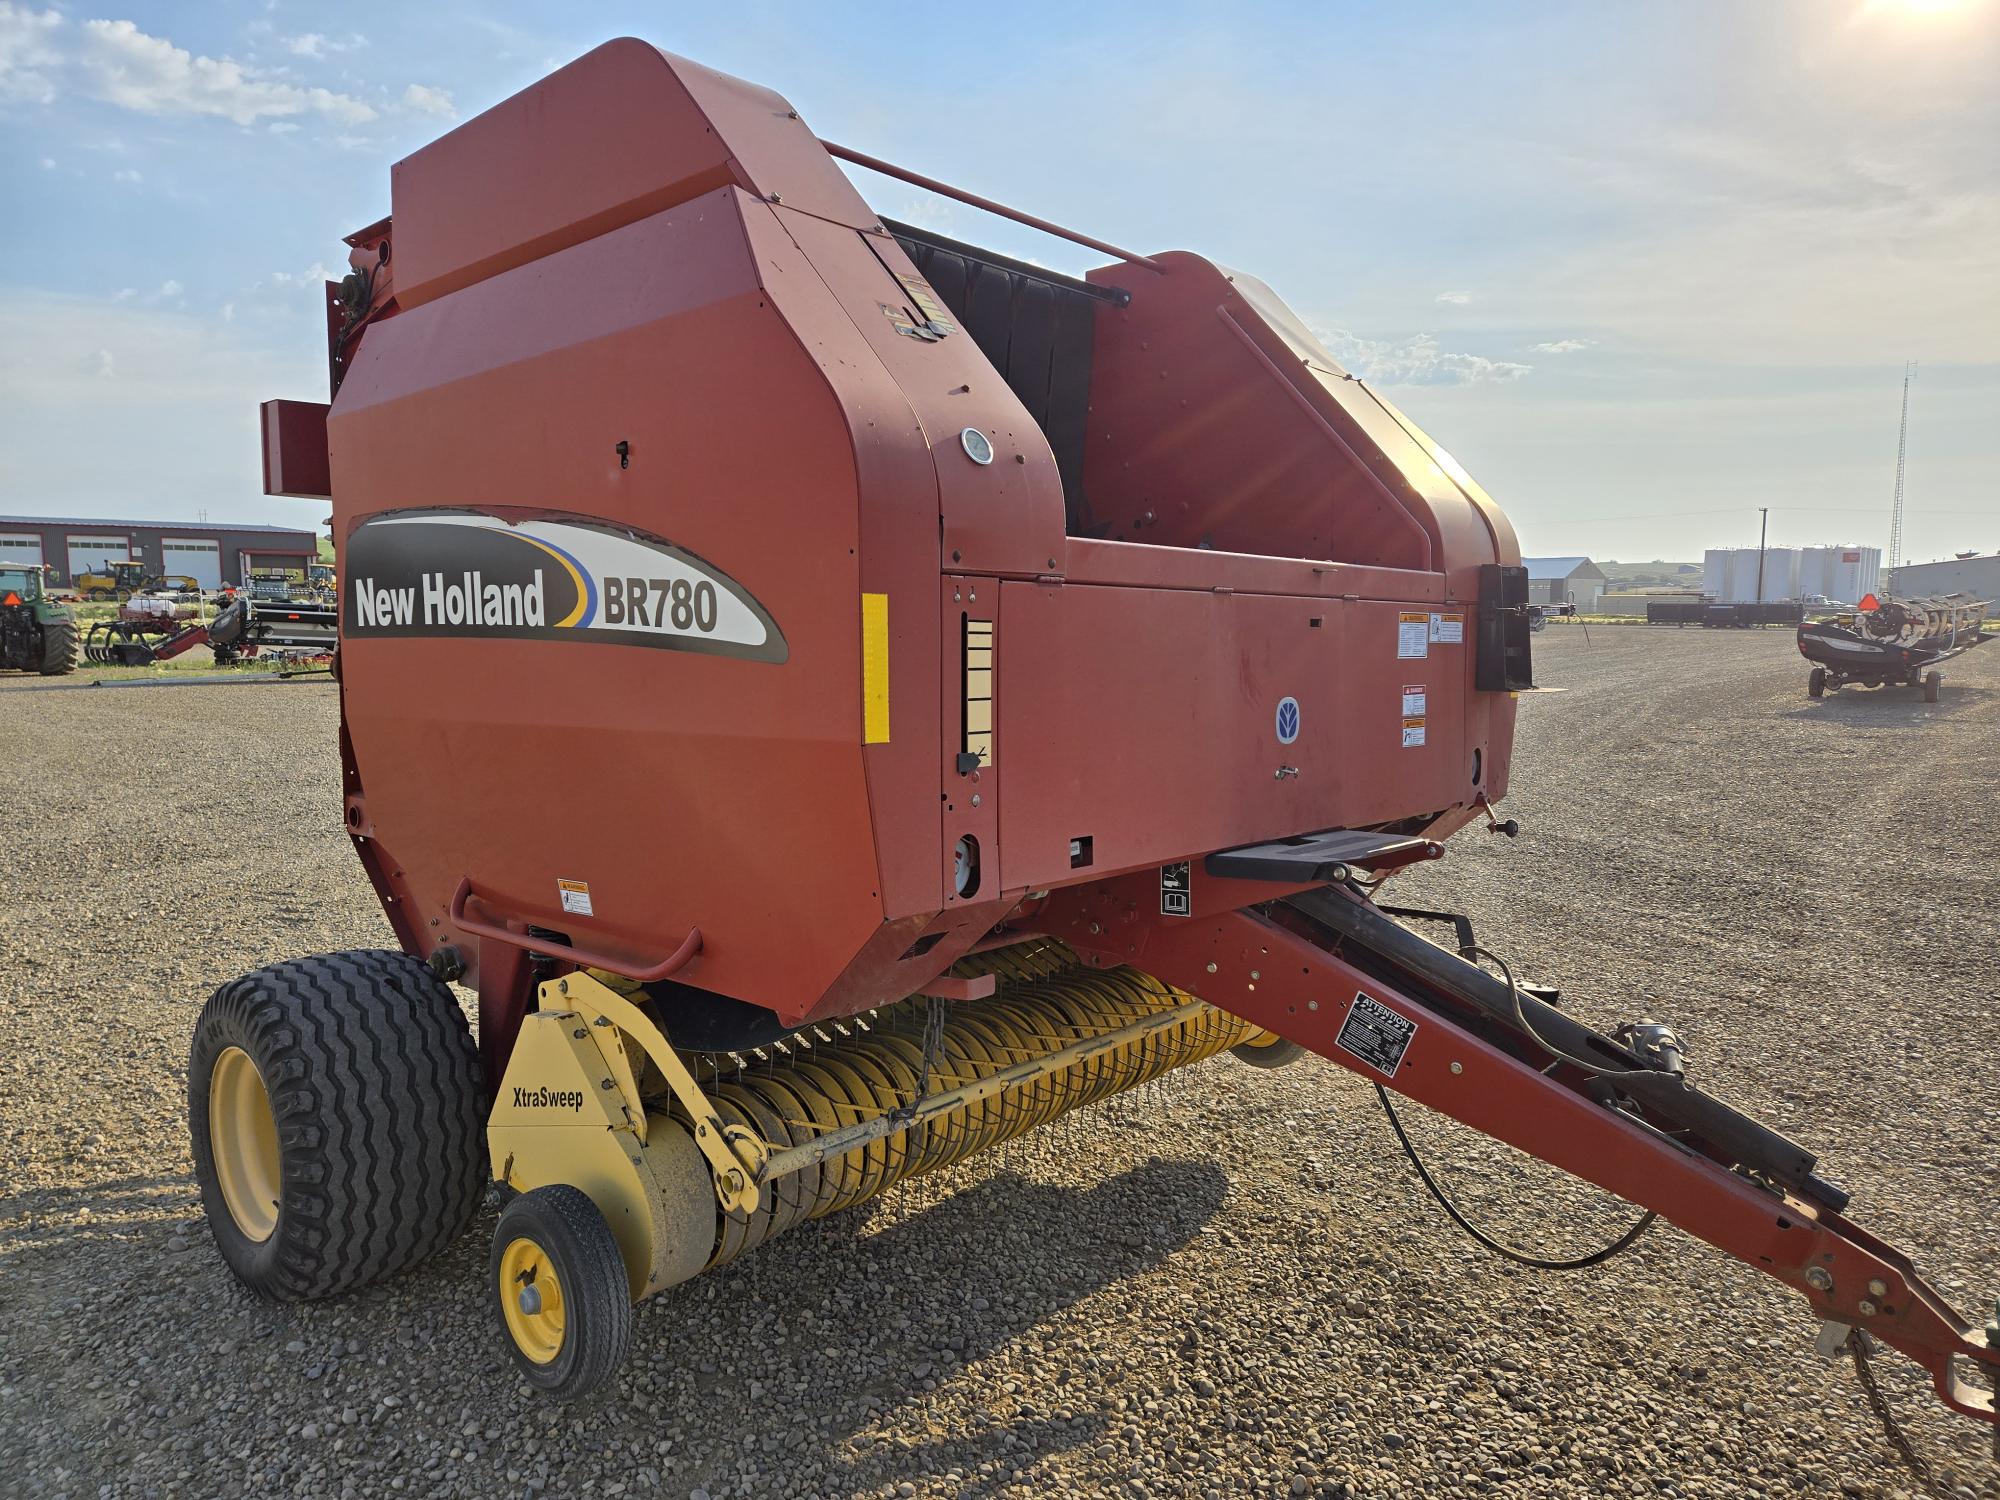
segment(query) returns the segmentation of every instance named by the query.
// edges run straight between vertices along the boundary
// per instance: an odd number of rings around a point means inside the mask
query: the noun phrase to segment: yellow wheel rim
[[[212,1070],[209,1090],[209,1129],[212,1155],[221,1194],[238,1231],[258,1244],[270,1238],[277,1224],[282,1179],[279,1143],[268,1091],[255,1063],[243,1049],[233,1046],[222,1051]]]
[[[561,1351],[565,1333],[565,1312],[561,1286],[551,1258],[537,1242],[524,1236],[512,1240],[503,1252],[500,1263],[497,1289],[508,1332],[521,1353],[535,1364],[549,1364]]]

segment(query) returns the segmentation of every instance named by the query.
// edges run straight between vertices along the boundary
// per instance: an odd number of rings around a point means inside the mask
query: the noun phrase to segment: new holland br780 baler
[[[1990,1418],[1991,1398],[1952,1372],[1955,1356],[1992,1369],[1993,1344],[1857,1223],[1806,1150],[1691,1086],[1663,1026],[1602,1035],[1484,965],[1414,934],[1371,899],[1379,879],[1490,812],[1507,788],[1517,692],[1531,685],[1526,579],[1506,517],[1448,454],[1326,350],[1266,285],[1189,253],[1125,253],[821,141],[778,95],[628,40],[609,43],[396,164],[391,216],[349,238],[351,274],[328,292],[333,401],[266,405],[267,487],[332,498],[343,580],[339,655],[345,824],[401,948],[283,962],[223,985],[196,1027],[190,1081],[193,1150],[219,1248],[249,1286],[280,1299],[332,1295],[409,1266],[462,1230],[490,1182],[504,1194],[490,1265],[497,1316],[528,1379],[557,1393],[589,1389],[623,1354],[635,1302],[784,1231],[1179,1066],[1229,1050],[1266,1065],[1309,1050],[1629,1198],[1795,1287],[1836,1334],[1863,1328],[1924,1364],[1951,1405]],[[877,218],[834,159],[892,172],[1094,247],[1108,263],[1079,280]],[[478,991],[476,1046],[445,981]]]

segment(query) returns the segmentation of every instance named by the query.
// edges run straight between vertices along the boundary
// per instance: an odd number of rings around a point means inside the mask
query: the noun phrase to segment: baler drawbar
[[[1503,833],[1517,693],[1532,686],[1527,578],[1506,516],[1444,449],[1330,354],[1269,287],[1186,252],[1134,254],[818,139],[778,95],[627,40],[607,44],[396,165],[392,215],[348,238],[350,273],[329,291],[331,402],[265,404],[266,488],[332,499],[338,549],[343,820],[398,946],[280,962],[222,985],[195,1027],[189,1087],[193,1155],[216,1244],[247,1286],[287,1301],[346,1292],[416,1264],[461,1233],[490,1189],[501,1202],[488,1271],[496,1323],[530,1384],[574,1396],[612,1377],[633,1335],[633,1304],[823,1216],[1223,1051],[1264,1068],[1313,1052],[1642,1206],[1799,1290],[1837,1344],[1873,1335],[1925,1366],[1948,1405],[1991,1422],[2000,1333],[1961,1320],[1901,1254],[1862,1230],[1810,1151],[1689,1083],[1677,1034],[1647,1017],[1606,1036],[1506,972],[1459,917],[1384,906],[1376,888],[1470,823]],[[1068,238],[1109,258],[1080,279],[875,216],[836,157]],[[476,1042],[450,982],[477,992]],[[1449,923],[1452,948],[1408,924]]]

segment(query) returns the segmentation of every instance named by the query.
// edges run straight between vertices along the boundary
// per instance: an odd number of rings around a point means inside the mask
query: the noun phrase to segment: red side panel
[[[1001,829],[1010,881],[1038,887],[1071,881],[1070,840],[1092,837],[1096,872],[1104,873],[1318,829],[1365,826],[1467,805],[1477,792],[1472,751],[1479,749],[1482,778],[1495,740],[1504,747],[1511,730],[1511,701],[1470,693],[1470,635],[1450,644],[1428,640],[1435,606],[1174,590],[1010,583],[1004,586],[998,637]],[[1422,637],[1423,656],[1399,655],[1405,618]],[[1507,732],[1498,735],[1488,709],[1498,701],[1508,708]]]
[[[324,403],[278,399],[263,402],[260,410],[262,438],[264,494],[297,498],[330,498],[332,493],[328,452],[327,421],[330,407]]]
[[[769,611],[789,646],[782,664],[582,641],[347,637],[343,646],[344,703],[367,823],[405,893],[416,928],[433,940],[454,935],[445,912],[458,880],[469,875],[505,911],[635,959],[653,961],[664,931],[700,925],[706,946],[681,978],[797,1014],[816,1000],[882,922],[861,749],[856,468],[846,417],[820,365],[765,295],[743,232],[741,195],[729,188],[377,323],[362,345],[331,424],[341,534],[378,511],[451,506],[518,516],[561,512],[629,526],[714,562]],[[564,912],[557,881],[588,883],[592,916]]]
[[[392,173],[397,290],[402,307],[416,307],[454,289],[729,184],[859,227],[874,224],[875,218],[782,97],[627,38],[607,43],[396,164]]]

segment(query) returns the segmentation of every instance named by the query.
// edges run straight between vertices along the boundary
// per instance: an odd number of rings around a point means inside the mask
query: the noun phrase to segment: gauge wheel
[[[610,1379],[624,1360],[632,1338],[634,1318],[629,1275],[615,1237],[599,1209],[583,1191],[566,1183],[537,1187],[511,1201],[500,1215],[493,1238],[488,1274],[497,1320],[516,1366],[532,1386],[562,1400],[586,1395]]]

